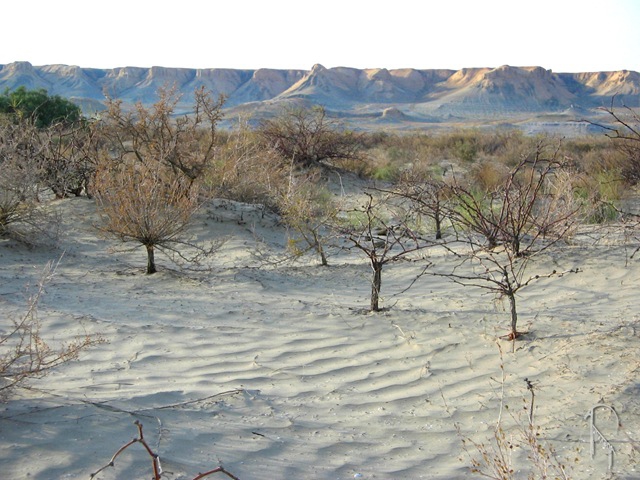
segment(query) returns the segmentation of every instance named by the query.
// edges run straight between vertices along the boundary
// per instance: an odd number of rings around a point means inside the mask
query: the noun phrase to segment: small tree
[[[147,255],[146,274],[157,273],[155,254],[157,248],[169,254],[180,254],[180,247],[186,246],[190,243],[185,235],[193,215],[199,207],[198,192],[185,177],[171,177],[161,166],[133,165],[125,163],[116,166],[112,165],[106,168],[99,168],[95,177],[95,196],[104,222],[98,228],[103,232],[124,242],[139,243],[145,247]]]
[[[398,195],[410,199],[414,205],[415,213],[420,217],[426,217],[433,220],[435,229],[435,239],[440,241],[443,237],[443,227],[449,213],[449,206],[451,195],[451,189],[449,185],[443,181],[430,178],[423,182],[410,181],[405,181],[398,191]]]
[[[360,140],[353,132],[343,130],[339,123],[328,118],[325,109],[319,105],[311,108],[286,108],[275,118],[262,121],[258,128],[258,132],[267,146],[278,151],[283,158],[303,167],[326,166],[336,160],[350,160],[359,159]]]
[[[112,101],[101,126],[104,142],[93,188],[104,221],[99,230],[124,242],[135,242],[144,246],[147,253],[147,274],[156,273],[155,253],[158,248],[176,261],[180,259],[192,263],[215,250],[215,244],[208,248],[200,247],[189,240],[186,231],[193,215],[200,206],[200,179],[211,164],[215,153],[215,128],[220,116],[221,102],[216,103],[202,90],[196,92],[196,104],[191,115],[175,118],[172,112],[178,99],[170,92],[161,90],[159,100],[150,110],[138,103],[134,112],[124,113],[119,102]],[[196,253],[188,256],[184,251],[195,248]]]
[[[563,206],[563,196],[552,188],[552,179],[563,165],[557,160],[558,149],[552,150],[550,157],[543,156],[544,146],[540,144],[532,159],[524,158],[510,173],[503,186],[482,196],[474,195],[466,188],[456,185],[451,186],[454,204],[448,215],[458,227],[464,250],[458,251],[463,261],[450,273],[437,273],[462,285],[480,287],[495,293],[498,297],[508,299],[511,322],[509,338],[514,340],[522,333],[517,330],[518,316],[516,299],[519,291],[541,278],[557,277],[578,270],[558,271],[532,275],[528,274],[528,268],[534,258],[567,236],[574,224],[577,208]]]
[[[433,244],[424,240],[412,226],[410,213],[392,202],[392,195],[385,194],[376,198],[368,191],[365,195],[366,200],[362,206],[347,212],[349,216],[348,224],[341,227],[340,233],[355,249],[363,254],[368,260],[372,270],[370,305],[370,311],[379,311],[383,269],[388,264],[405,258]]]

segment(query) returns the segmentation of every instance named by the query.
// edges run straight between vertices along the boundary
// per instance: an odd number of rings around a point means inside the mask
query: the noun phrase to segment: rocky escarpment
[[[600,106],[609,106],[612,98],[631,107],[640,107],[640,73],[633,71],[558,73],[539,67],[468,68],[456,70],[383,69],[327,68],[317,64],[307,71],[264,69],[254,70],[120,67],[112,69],[97,69],[63,65],[34,66],[26,61],[0,65],[0,89],[12,89],[22,85],[28,88],[44,88],[51,94],[64,96],[80,103],[85,110],[100,109],[107,96],[129,103],[138,102],[149,104],[157,100],[156,93],[160,87],[175,87],[182,95],[179,107],[187,110],[192,101],[194,90],[202,86],[216,95],[225,95],[227,109],[242,109],[270,114],[283,103],[296,102],[320,104],[339,115],[355,118],[385,117],[386,122],[425,122],[506,117],[530,114],[559,114],[573,111],[588,112]]]

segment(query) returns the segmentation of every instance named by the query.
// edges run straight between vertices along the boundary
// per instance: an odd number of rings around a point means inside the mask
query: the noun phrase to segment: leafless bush
[[[613,123],[613,126],[603,125],[597,125],[606,130],[606,135],[612,139],[617,149],[624,155],[625,159],[622,165],[622,175],[626,181],[633,185],[640,181],[640,114],[629,107],[625,106],[617,109],[614,106],[615,98],[613,98],[609,107],[603,107],[602,109],[610,118]]]
[[[103,145],[114,162],[136,162],[142,164],[158,163],[192,181],[201,177],[211,165],[216,153],[216,127],[222,116],[223,97],[214,102],[204,89],[195,90],[195,103],[192,111],[184,115],[176,115],[175,110],[179,97],[174,90],[160,89],[158,93],[160,99],[148,109],[139,102],[132,111],[125,111],[122,107],[122,102],[111,99],[107,102],[107,110],[101,117],[99,128]]]
[[[339,209],[331,194],[319,184],[319,172],[313,173],[301,174],[291,171],[287,189],[281,192],[277,199],[277,206],[284,222],[293,234],[289,240],[289,247],[297,257],[309,250],[314,251],[320,259],[321,265],[328,266],[327,246],[332,235],[331,225],[335,225]]]
[[[0,333],[0,396],[6,396],[16,387],[25,383],[29,380],[42,377],[58,366],[77,358],[81,352],[93,345],[102,342],[102,338],[83,335],[71,342],[55,347],[45,339],[42,333],[42,322],[38,315],[38,304],[44,292],[45,285],[51,280],[55,272],[55,265],[49,262],[43,271],[38,284],[28,300],[26,311],[20,317],[11,319],[10,325]]]
[[[370,311],[379,311],[382,282],[382,273],[385,266],[417,253],[433,244],[423,238],[418,230],[414,226],[413,217],[410,210],[403,205],[394,202],[395,195],[379,192],[383,194],[375,196],[366,192],[364,204],[346,212],[347,217],[338,228],[339,234],[357,251],[364,255],[368,260],[372,270],[370,305]],[[423,272],[430,265],[426,263]]]
[[[552,149],[549,158],[545,154],[545,145],[539,145],[532,159],[524,158],[511,172],[502,186],[487,192],[477,192],[455,183],[451,187],[452,200],[448,215],[461,234],[458,238],[465,246],[458,253],[462,260],[452,271],[438,273],[461,285],[479,287],[495,293],[499,299],[505,298],[509,301],[511,320],[511,330],[508,337],[514,340],[522,333],[517,330],[518,315],[516,301],[518,292],[541,278],[560,277],[577,269],[530,274],[529,265],[535,257],[568,236],[576,221],[577,208],[563,197],[564,192],[553,191],[551,179],[556,178],[563,165],[557,159],[558,149]]]
[[[29,244],[39,243],[44,240],[55,241],[58,233],[58,225],[57,218],[42,207],[41,201],[46,192],[46,188],[43,184],[43,157],[48,146],[41,133],[29,121],[17,122],[0,122],[0,236],[8,236]]]
[[[279,115],[272,119],[264,120],[258,128],[258,132],[266,146],[276,150],[285,159],[305,168],[310,167],[328,166],[337,160],[350,160],[359,159],[359,153],[360,145],[359,136],[350,131],[346,131],[336,120],[329,118],[324,108],[320,106],[315,106],[311,108],[285,108]]]
[[[42,183],[50,189],[58,199],[70,196],[91,195],[90,182],[95,170],[98,156],[97,149],[99,142],[96,137],[98,132],[94,124],[84,121],[73,124],[61,123],[53,124],[39,132],[45,144],[42,157],[41,174]]]
[[[95,196],[102,221],[98,229],[105,234],[116,238],[125,243],[132,242],[145,247],[147,255],[146,274],[154,274],[157,270],[155,256],[155,251],[159,250],[178,263],[182,260],[187,263],[196,264],[204,257],[213,253],[217,247],[217,243],[207,247],[199,245],[192,241],[187,230],[195,213],[201,206],[198,190],[190,180],[183,176],[172,176],[165,166],[159,164],[151,165],[122,163],[118,165],[109,164],[99,167],[94,180]]]

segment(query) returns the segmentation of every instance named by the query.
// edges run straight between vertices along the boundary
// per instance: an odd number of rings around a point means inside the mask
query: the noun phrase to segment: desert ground
[[[509,329],[505,306],[481,289],[458,286],[446,278],[426,275],[402,293],[421,268],[413,261],[390,265],[383,276],[383,312],[367,313],[371,271],[363,258],[352,252],[333,252],[329,267],[320,267],[311,255],[296,262],[270,263],[285,250],[286,232],[276,219],[248,205],[224,201],[201,211],[192,229],[200,239],[227,239],[204,271],[182,272],[160,257],[158,274],[144,275],[145,255],[143,249],[121,252],[116,241],[102,238],[94,230],[95,207],[91,199],[79,198],[56,201],[64,225],[56,246],[30,248],[10,240],[0,240],[0,304],[4,323],[24,311],[29,293],[48,261],[59,263],[39,303],[43,334],[53,345],[86,333],[100,336],[106,341],[83,352],[79,358],[18,389],[0,407],[0,476],[4,479],[89,479],[119,448],[138,434],[133,421],[141,421],[148,444],[159,455],[165,479],[188,479],[220,465],[241,479],[453,479],[480,478],[470,468],[483,449],[493,456],[497,421],[513,448],[505,453],[516,478],[527,478],[542,463],[524,443],[534,391],[533,420],[541,454],[565,465],[568,479],[640,479],[640,266],[639,260],[627,258],[632,247],[614,232],[579,233],[568,244],[533,262],[531,271],[579,268],[581,273],[540,281],[523,291],[519,299],[521,327],[529,332],[514,343],[498,338]],[[151,460],[140,444],[132,445],[95,479],[151,479]],[[611,468],[605,442],[599,441],[591,458],[589,411],[598,404],[616,409],[621,426],[606,407],[598,408],[596,426],[615,451]],[[206,478],[226,478],[219,473]]]

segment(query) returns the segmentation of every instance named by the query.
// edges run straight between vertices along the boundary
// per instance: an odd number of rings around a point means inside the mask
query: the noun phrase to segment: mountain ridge
[[[630,70],[568,73],[556,73],[538,66],[522,67],[509,66],[451,69],[403,69],[334,67],[329,69],[317,63],[310,70],[254,69],[230,69],[220,68],[198,69],[162,67],[120,67],[109,69],[86,68],[59,64],[35,66],[28,62],[15,62],[0,66],[0,90],[22,87],[46,89],[50,94],[63,96],[79,103],[85,112],[100,110],[108,96],[129,103],[141,102],[148,105],[156,101],[159,87],[175,86],[182,96],[178,107],[186,111],[192,103],[194,90],[202,86],[216,95],[226,96],[225,108],[228,112],[255,111],[259,116],[271,115],[284,104],[320,104],[337,115],[355,119],[383,119],[386,125],[394,118],[400,123],[472,122],[482,120],[533,118],[542,115],[556,115],[566,120],[569,112],[591,112],[594,116],[598,107],[611,105],[612,97],[632,108],[640,106],[640,73]]]

